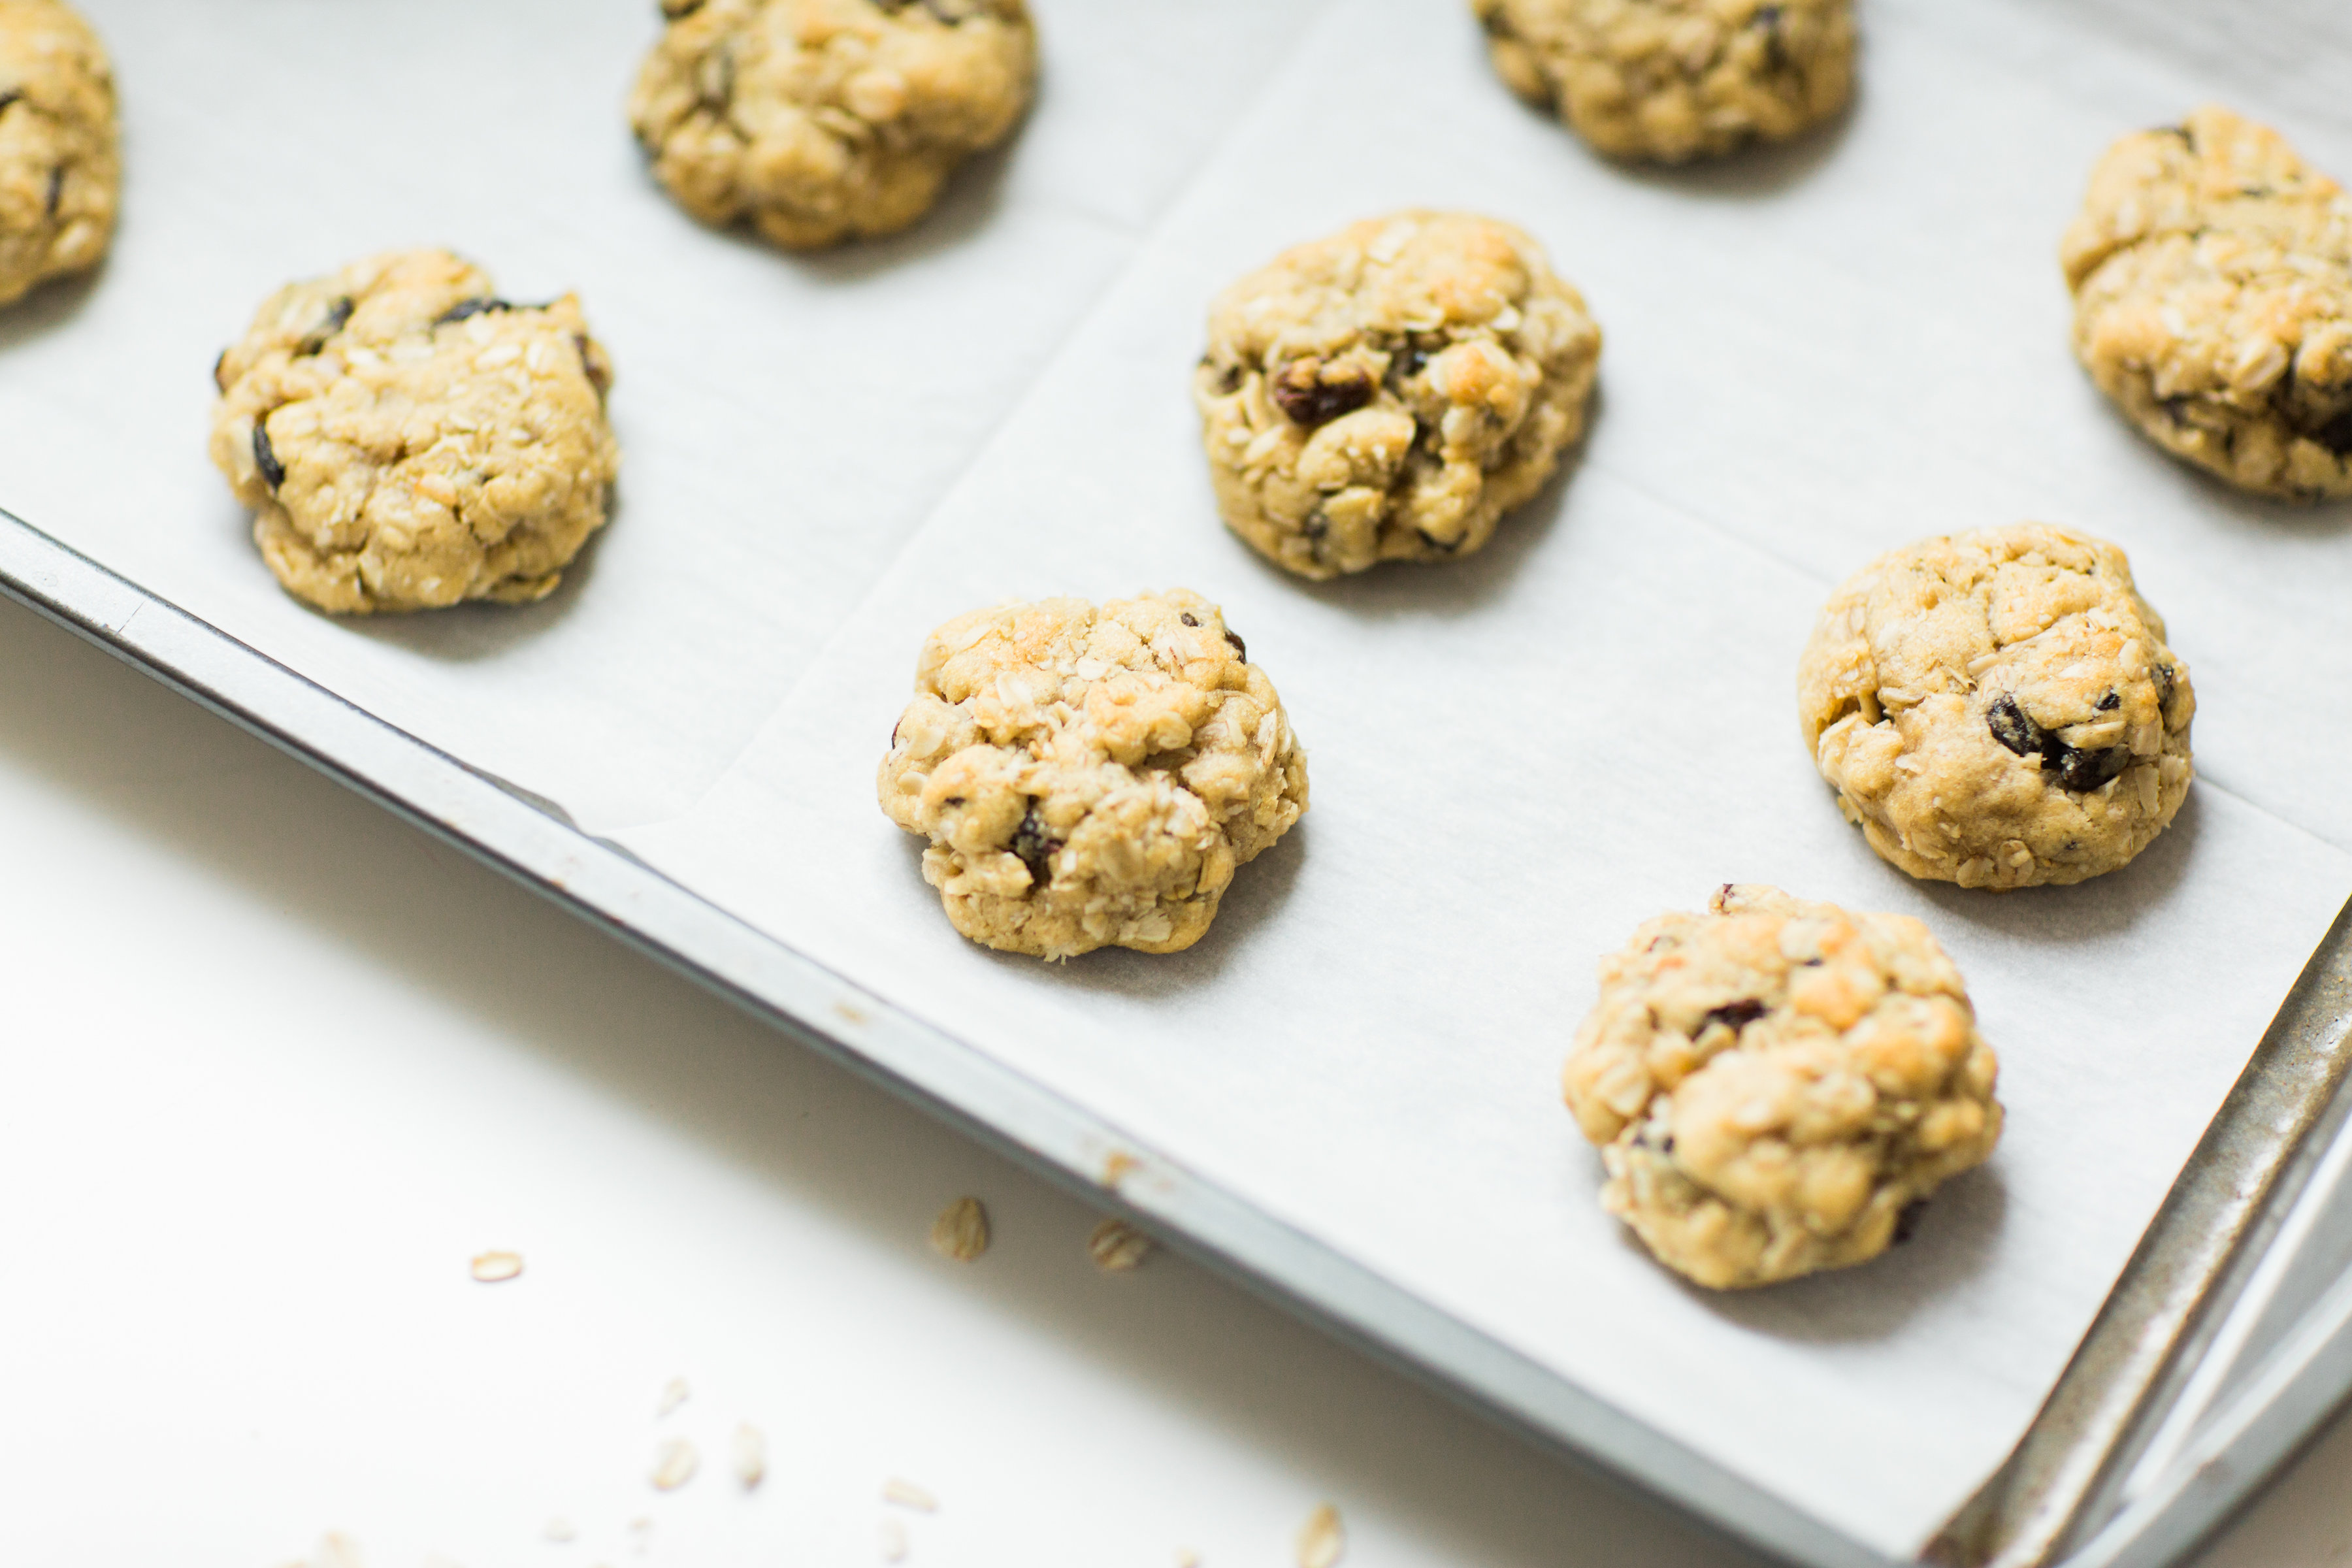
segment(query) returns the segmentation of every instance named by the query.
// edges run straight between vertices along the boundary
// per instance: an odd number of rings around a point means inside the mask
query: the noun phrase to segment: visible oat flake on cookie
[[[1990,1157],[2001,1131],[1995,1057],[1979,1035],[1960,975],[1921,922],[1905,916],[1854,913],[1759,886],[1725,885],[1704,914],[1669,913],[1642,926],[1623,951],[1602,960],[1599,1001],[1580,1027],[1562,1078],[1566,1100],[1586,1138],[1601,1147],[1608,1179],[1602,1200],[1664,1265],[1711,1289],[1747,1288],[1862,1262],[1906,1237],[1922,1202],[1944,1181]]]
[[[1727,153],[1750,142],[1784,141],[1839,112],[1851,97],[1856,41],[1852,0],[1470,0],[1486,30],[1495,68],[1509,88],[1537,106],[1556,110],[1597,150],[1613,157],[1675,163]]]
[[[1475,216],[1412,210],[1368,221],[1288,252],[1228,288],[1216,301],[1193,389],[1223,518],[1245,542],[1287,570],[1318,580],[1393,560],[1442,561],[1470,553],[1488,542],[1502,513],[1531,498],[1556,468],[1561,452],[1582,434],[1601,337],[1579,294],[1553,273],[1536,241],[1514,226]]]
[[[1824,607],[1799,665],[1801,731],[1822,773],[1876,853],[1915,877],[1995,889],[2076,882],[2125,866],[2174,819],[2193,777],[2189,734],[2196,702],[2186,666],[2166,643],[2164,622],[2137,593],[2122,550],[2085,534],[2044,525],[2025,524],[1931,540],[1881,556],[1839,587]]]
[[[950,172],[966,158],[1003,140],[1024,113],[1034,89],[1036,39],[1022,0],[666,0],[668,30],[644,66],[629,108],[636,136],[654,160],[655,174],[683,208],[708,224],[749,223],[773,244],[800,250],[901,230],[928,212]]]
[[[45,280],[93,268],[107,251],[115,225],[121,182],[120,133],[115,88],[106,51],[88,24],[63,0],[0,0],[0,306],[12,302]]]
[[[2132,134],[2114,144],[2095,170],[2084,207],[2063,237],[2061,258],[2075,299],[2074,351],[2097,384],[2147,435],[2169,451],[2251,491],[2308,500],[2352,496],[2352,203],[2336,183],[2309,167],[2276,132],[2217,106],[2203,107],[2179,125]]]
[[[1096,605],[1076,597],[1006,605],[961,616],[933,631],[919,658],[916,697],[898,720],[877,781],[882,809],[905,830],[929,838],[922,871],[963,935],[1003,951],[1063,960],[1108,944],[1162,953],[1188,948],[1207,931],[1237,868],[1270,847],[1298,820],[1308,801],[1305,758],[1273,686],[1205,598],[1180,590]]]
[[[526,604],[551,592],[587,538],[605,522],[620,456],[604,408],[613,369],[571,295],[540,307],[499,299],[487,274],[442,250],[383,255],[321,279],[287,286],[262,305],[246,336],[219,357],[211,454],[241,501],[256,510],[255,537],[268,564],[289,591],[327,611],[350,614],[410,611],[478,600]]]

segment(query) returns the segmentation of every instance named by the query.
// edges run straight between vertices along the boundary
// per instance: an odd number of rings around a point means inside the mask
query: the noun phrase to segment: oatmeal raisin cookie
[[[1601,1147],[1608,1179],[1602,1200],[1668,1268],[1715,1289],[1756,1286],[1865,1261],[1904,1237],[1919,1205],[1945,1180],[1988,1159],[2002,1129],[1994,1055],[1979,1033],[1960,975],[1920,921],[1903,916],[1854,913],[1759,886],[1725,885],[1703,914],[1670,913],[1643,925],[1625,949],[1601,962],[1600,1000],[1580,1028],[1562,1078],[1566,1099],[1585,1137]]]
[[[922,866],[958,931],[993,949],[1061,960],[1111,944],[1160,953],[1189,948],[1207,931],[1237,867],[1272,847],[1307,806],[1307,763],[1274,687],[1209,601],[1180,590],[1095,605],[1077,597],[1011,605],[962,616],[933,631],[921,650],[915,699],[898,720],[877,781],[882,808],[902,829],[929,838]]]

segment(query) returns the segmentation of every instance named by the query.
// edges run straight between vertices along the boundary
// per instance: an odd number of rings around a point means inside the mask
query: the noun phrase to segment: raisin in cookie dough
[[[1480,216],[1413,210],[1366,221],[1288,252],[1225,289],[1212,310],[1208,350],[1196,371],[1195,390],[1215,492],[1225,521],[1246,542],[1285,569],[1316,580],[1363,570],[1383,561],[1447,561],[1483,547],[1504,512],[1533,497],[1583,428],[1602,339],[1578,292],[1554,274],[1538,243],[1515,226]]]
[[[544,306],[514,305],[495,297],[489,276],[445,251],[424,250],[383,255],[280,290],[262,306],[246,337],[220,356],[211,453],[241,501],[256,509],[255,538],[268,565],[287,589],[326,611],[352,614],[417,610],[478,599],[523,604],[547,595],[588,537],[605,521],[620,454],[604,409],[613,371],[572,295]]]
[[[1784,141],[1841,111],[1852,93],[1856,37],[1851,0],[1471,0],[1486,31],[1494,67],[1508,87],[1536,106],[1559,112],[1595,149],[1614,158],[1676,163],[1728,153],[1750,142]]]
[[[653,157],[656,175],[686,211],[715,226],[748,222],[778,247],[803,250],[904,229],[929,210],[950,173],[967,157],[1003,141],[1023,116],[1034,91],[1036,39],[1023,0],[663,0],[668,29],[643,68],[629,110],[637,138]]]
[[[45,280],[89,269],[101,260],[111,238],[118,207],[121,169],[116,96],[108,57],[94,32],[70,7],[58,0],[0,0],[0,304],[11,303]]]
[[[2002,1130],[1994,1055],[1979,1033],[1959,973],[1919,921],[1897,915],[1859,914],[1759,886],[1725,885],[1703,914],[1670,913],[1643,925],[1624,950],[1601,961],[1600,1000],[1580,1026],[1562,1077],[1567,1101],[1585,1136],[1602,1150],[1605,1208],[1622,1218],[1660,1261],[1700,1284],[1719,1289],[1756,1286],[1864,1261],[1905,1237],[1915,1207],[1946,1180],[1988,1159]]]
[[[2166,644],[2164,622],[2137,592],[2124,552],[2112,544],[2067,529],[2026,524],[1930,540],[1880,556],[1838,588],[1823,609],[1799,666],[1800,718],[1807,744],[1844,812],[1880,856],[1914,877],[1998,889],[2079,881],[2125,866],[2174,819],[2193,777],[2189,737],[2195,700],[2186,667]]]
[[[2169,451],[2250,491],[2304,500],[2352,497],[2352,205],[2337,184],[2310,168],[2275,132],[2210,105],[2180,125],[2124,137],[2095,170],[2084,206],[2063,239],[2062,262],[2075,300],[2074,350],[2098,386],[2150,437]]]
[[[922,867],[957,931],[992,948],[1058,961],[1109,944],[1161,953],[1188,948],[1208,930],[1236,867],[1274,845],[1307,807],[1306,761],[1273,686],[1210,602],[1181,590],[1095,605],[1074,597],[1006,605],[962,616],[932,632],[920,654],[915,698],[898,721],[877,781],[882,809],[905,830],[929,838]]]

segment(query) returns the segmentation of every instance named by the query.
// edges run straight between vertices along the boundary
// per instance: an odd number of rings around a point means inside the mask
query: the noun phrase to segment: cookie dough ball
[[[1469,553],[1488,542],[1502,513],[1533,497],[1582,430],[1602,339],[1580,294],[1552,272],[1539,246],[1517,227],[1475,216],[1412,210],[1364,222],[1286,253],[1228,288],[1215,303],[1194,387],[1213,483],[1224,521],[1244,542],[1284,568],[1315,580],[1363,570],[1381,561],[1441,561]]]
[[[1660,1262],[1716,1289],[1760,1285],[1868,1260],[1907,1235],[1917,1207],[1943,1181],[1988,1159],[2002,1129],[1994,1055],[1979,1033],[1960,975],[1921,922],[1905,916],[1853,913],[1765,887],[1725,885],[1704,914],[1669,913],[1647,923],[1600,968],[1600,999],[1580,1028],[1562,1079],[1567,1101],[1585,1136],[1603,1150],[1605,1207],[1626,1222]]]
[[[2076,302],[2074,348],[2096,384],[2148,437],[2171,452],[2252,492],[2309,500],[2352,496],[2352,204],[2336,183],[2307,166],[2276,132],[2210,105],[2180,125],[2124,137],[2095,168],[2084,206],[2063,237],[2061,258]]]
[[[643,68],[630,105],[631,121],[660,181],[690,215],[717,226],[747,221],[778,247],[806,250],[906,228],[930,208],[949,174],[966,158],[1005,139],[1025,110],[1034,91],[1036,39],[1023,0],[662,0],[668,29]]]
[[[1840,112],[1851,97],[1856,37],[1851,0],[1471,0],[1486,30],[1495,68],[1509,88],[1538,107],[1558,111],[1595,149],[1612,157],[1674,163],[1725,153],[1749,142],[1783,141]]]
[[[545,596],[588,537],[604,522],[620,456],[604,409],[613,371],[570,294],[546,306],[517,306],[496,297],[488,274],[441,250],[387,254],[280,290],[262,306],[246,337],[220,356],[211,454],[241,501],[256,509],[255,540],[284,587],[326,611],[357,614],[440,607],[476,598],[523,604]]]
[[[1109,944],[1161,953],[1188,948],[1207,931],[1237,867],[1275,844],[1307,807],[1306,762],[1275,689],[1212,603],[1181,590],[1095,605],[1076,597],[1013,605],[959,616],[930,634],[919,658],[916,697],[898,721],[877,781],[882,808],[900,827],[930,839],[922,866],[958,931],[992,948],[1058,961]]]
[[[61,0],[0,0],[0,305],[14,301],[44,280],[92,268],[103,258],[114,227],[121,176],[116,96],[108,57],[91,28]]]
[[[1881,857],[1915,877],[1995,889],[2076,882],[2123,867],[2172,822],[2193,776],[2189,732],[2196,703],[2186,667],[2166,644],[2164,622],[2137,593],[2122,550],[2069,529],[2023,524],[1927,541],[1881,556],[1844,583],[1825,605],[1800,663],[1798,700],[1805,742],[1844,810]]]

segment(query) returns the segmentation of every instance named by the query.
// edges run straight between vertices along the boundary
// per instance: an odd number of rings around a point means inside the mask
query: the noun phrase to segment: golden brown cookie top
[[[2147,435],[2169,450],[2252,491],[2305,500],[2352,495],[2352,203],[2334,181],[2307,165],[2276,132],[2217,106],[2203,107],[2179,126],[2126,135],[2108,151],[2094,173],[2084,207],[2064,236],[2061,258],[2076,300],[2074,349],[2095,380]]]
[[[112,234],[119,200],[120,153],[115,89],[106,51],[85,20],[60,0],[0,0],[0,303],[11,302],[44,279],[89,268],[102,258]]]
[[[613,371],[570,294],[546,305],[517,305],[498,297],[486,272],[442,250],[388,253],[277,291],[218,362],[213,456],[240,498],[269,521],[281,577],[300,550],[314,557],[287,585],[337,611],[420,608],[474,598],[530,599],[552,589],[558,570],[602,520],[619,456],[603,405]]]
[[[1667,1265],[1710,1287],[1748,1286],[1862,1260],[1893,1241],[1902,1213],[1946,1178],[1987,1158],[2000,1132],[1994,1055],[1979,1035],[1959,973],[1921,922],[1905,916],[1857,913],[1759,886],[1725,885],[1704,914],[1669,913],[1642,926],[1626,948],[1601,962],[1600,999],[1580,1029],[1562,1079],[1567,1100],[1587,1138],[1604,1146],[1612,1180],[1605,1199]]]
[[[1538,107],[1554,109],[1599,151],[1612,157],[1675,163],[1727,153],[1750,142],[1784,140],[1838,112],[1851,97],[1856,37],[1851,0],[1470,0],[1486,31],[1495,68],[1510,89]]]
[[[1008,135],[1031,100],[1035,71],[1035,38],[1024,0],[666,0],[669,28],[644,65],[629,107],[633,125],[665,186],[695,216],[713,224],[748,222],[778,245],[804,249],[904,228],[928,209],[954,164]]]
[[[1275,842],[1306,809],[1305,762],[1272,684],[1208,600],[1181,590],[1096,605],[1076,597],[1011,605],[959,616],[930,634],[919,662],[916,697],[898,720],[877,780],[880,802],[892,821],[933,841],[925,866],[961,931],[992,946],[1058,959],[1111,943],[1162,952],[1187,946],[1206,930],[1234,868]]]
[[[1878,850],[1914,875],[1999,888],[2080,879],[2124,865],[2171,819],[2187,790],[2194,696],[2185,666],[2166,644],[2164,622],[2138,594],[2121,549],[2077,531],[2029,523],[1924,541],[1881,556],[1839,587],[1824,607],[1799,665],[1800,719],[1808,749]]]
[[[1310,578],[1363,570],[1383,560],[1443,560],[1481,548],[1503,511],[1527,500],[1555,469],[1561,450],[1581,433],[1601,338],[1580,294],[1553,271],[1538,243],[1515,226],[1475,215],[1412,209],[1369,220],[1288,251],[1230,286],[1217,299],[1193,388],[1223,513],[1238,534],[1277,563]]]

